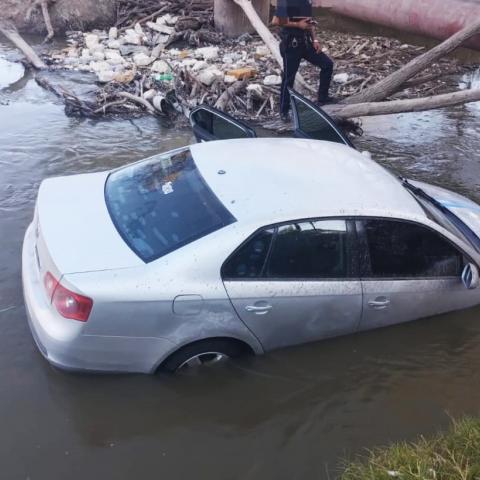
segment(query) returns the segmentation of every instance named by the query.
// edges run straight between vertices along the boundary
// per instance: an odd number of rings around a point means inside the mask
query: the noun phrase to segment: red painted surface
[[[480,0],[314,0],[314,6],[328,7],[337,13],[351,17],[410,32],[421,34],[435,38],[444,39],[455,33],[467,25],[474,19],[480,19]],[[480,35],[469,41],[469,46],[480,50]]]

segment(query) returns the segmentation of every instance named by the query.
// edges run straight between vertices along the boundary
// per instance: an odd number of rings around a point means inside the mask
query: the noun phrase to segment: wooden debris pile
[[[226,39],[213,29],[212,0],[147,0],[143,2],[132,0],[120,0],[117,24],[107,31],[79,32],[71,34],[68,48],[53,53],[46,61],[54,68],[94,73],[100,88],[96,105],[78,109],[78,98],[70,111],[93,116],[116,114],[148,113],[169,116],[184,113],[201,104],[211,105],[244,119],[269,120],[277,117],[281,78],[281,69],[269,50],[259,38],[246,34],[234,40]],[[389,38],[346,34],[332,31],[318,31],[325,52],[335,60],[336,66],[332,94],[340,98],[357,94],[392,73],[424,51],[424,47],[414,47]],[[457,61],[446,57],[431,65],[418,77],[404,85],[401,90],[388,98],[402,99],[437,94],[449,91],[465,68]],[[311,87],[317,88],[319,70],[305,63],[301,68],[301,73]],[[72,101],[71,94],[65,101]]]

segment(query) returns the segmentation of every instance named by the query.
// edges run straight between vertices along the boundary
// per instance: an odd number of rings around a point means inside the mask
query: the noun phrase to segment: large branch
[[[250,0],[232,0],[242,9],[254,28],[272,53],[274,57],[283,69],[283,60],[280,51],[278,42],[274,36],[266,26],[257,13]],[[305,81],[299,74],[297,77],[297,88],[312,92],[316,92],[313,88],[305,82]]]
[[[37,69],[42,69],[47,68],[46,64],[43,62],[32,48],[20,35],[14,26],[8,23],[0,22],[0,32],[17,47],[22,51],[27,58],[30,63]]]
[[[336,119],[345,119],[366,116],[393,114],[425,111],[429,110],[454,106],[467,103],[480,101],[480,88],[473,90],[465,90],[451,93],[416,99],[399,100],[384,102],[374,102],[360,103],[348,105],[328,105],[324,107],[325,111],[330,115]]]
[[[440,58],[450,53],[459,47],[467,40],[480,33],[480,18],[472,23],[442,43],[413,60],[396,72],[356,95],[351,96],[342,102],[344,104],[351,104],[380,101],[395,93],[407,81],[436,61]]]

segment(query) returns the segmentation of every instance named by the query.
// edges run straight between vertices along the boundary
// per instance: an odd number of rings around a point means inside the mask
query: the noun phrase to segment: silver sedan
[[[26,232],[23,249],[23,286],[31,330],[41,352],[53,365],[74,370],[138,372],[174,371],[250,353],[260,354],[278,348],[399,323],[479,304],[480,206],[461,196],[437,187],[399,179],[364,155],[345,145],[308,139],[244,139],[203,143],[164,154],[113,171],[48,179],[41,184],[33,222]]]

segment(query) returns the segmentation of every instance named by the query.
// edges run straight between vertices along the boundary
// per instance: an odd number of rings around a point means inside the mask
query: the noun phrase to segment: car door
[[[400,220],[372,219],[359,219],[356,223],[359,240],[363,253],[361,254],[362,282],[364,297],[363,313],[360,329],[364,330],[396,324],[472,306],[478,303],[478,291],[465,289],[461,279],[462,272],[467,261],[462,252],[447,239],[428,227],[415,223]]]
[[[225,263],[222,272],[225,288],[238,315],[259,340],[266,350],[312,341],[356,331],[361,317],[362,301],[361,283],[357,275],[353,223],[342,219],[330,219],[295,222],[262,230],[245,242]]]
[[[293,113],[295,132],[295,136],[302,138],[306,138],[333,142],[343,144],[355,149],[355,147],[349,139],[336,124],[334,120],[324,111],[309,100],[292,89],[289,89]]]
[[[256,132],[246,124],[214,108],[206,106],[200,106],[191,112],[190,121],[192,128],[198,142],[220,140],[246,138],[256,138]]]

